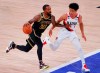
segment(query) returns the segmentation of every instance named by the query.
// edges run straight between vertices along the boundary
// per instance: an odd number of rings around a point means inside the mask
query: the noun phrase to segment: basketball
[[[26,34],[31,34],[32,30],[32,26],[30,25],[24,25],[23,28],[23,32]]]

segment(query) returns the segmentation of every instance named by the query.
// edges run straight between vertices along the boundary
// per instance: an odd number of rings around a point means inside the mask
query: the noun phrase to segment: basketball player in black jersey
[[[10,44],[6,50],[6,52],[8,52],[12,49],[16,48],[20,50],[25,52],[29,52],[36,44],[37,46],[37,53],[39,61],[39,65],[40,69],[45,69],[49,67],[49,66],[44,64],[42,60],[42,49],[43,45],[41,40],[41,36],[42,34],[51,23],[52,23],[55,28],[55,26],[62,27],[61,25],[57,24],[56,25],[55,18],[51,13],[51,9],[50,5],[46,4],[43,6],[43,12],[37,15],[32,19],[30,20],[26,23],[23,25],[32,25],[33,30],[31,34],[29,34],[29,38],[25,41],[27,42],[26,45],[19,45],[15,44],[12,40],[10,43]]]

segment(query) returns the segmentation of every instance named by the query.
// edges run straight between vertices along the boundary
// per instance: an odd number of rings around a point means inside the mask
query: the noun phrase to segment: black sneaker
[[[100,8],[100,6],[96,7],[99,8]]]
[[[49,66],[43,63],[41,63],[40,66],[40,70],[44,70],[49,68]]]
[[[8,44],[10,45],[6,48],[6,53],[7,53],[11,50],[15,48],[16,44],[12,41]]]

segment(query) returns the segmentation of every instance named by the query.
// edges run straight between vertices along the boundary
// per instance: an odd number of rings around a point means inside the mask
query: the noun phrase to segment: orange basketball
[[[23,27],[23,31],[25,34],[29,34],[32,33],[32,26],[30,25],[24,25]]]

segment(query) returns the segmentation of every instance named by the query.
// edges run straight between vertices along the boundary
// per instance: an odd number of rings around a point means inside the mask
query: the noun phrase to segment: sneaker
[[[14,49],[16,44],[12,41],[8,44],[10,45],[6,48],[6,52],[7,54],[10,50]]]
[[[90,68],[89,70],[86,64],[85,63],[82,69],[82,73],[90,73]]]
[[[50,67],[42,62],[40,64],[40,70],[44,70],[49,68]]]
[[[96,7],[99,8],[100,8],[100,6]]]
[[[50,38],[49,37],[45,37],[45,39],[43,41],[43,45],[45,45],[51,43],[50,40]]]

